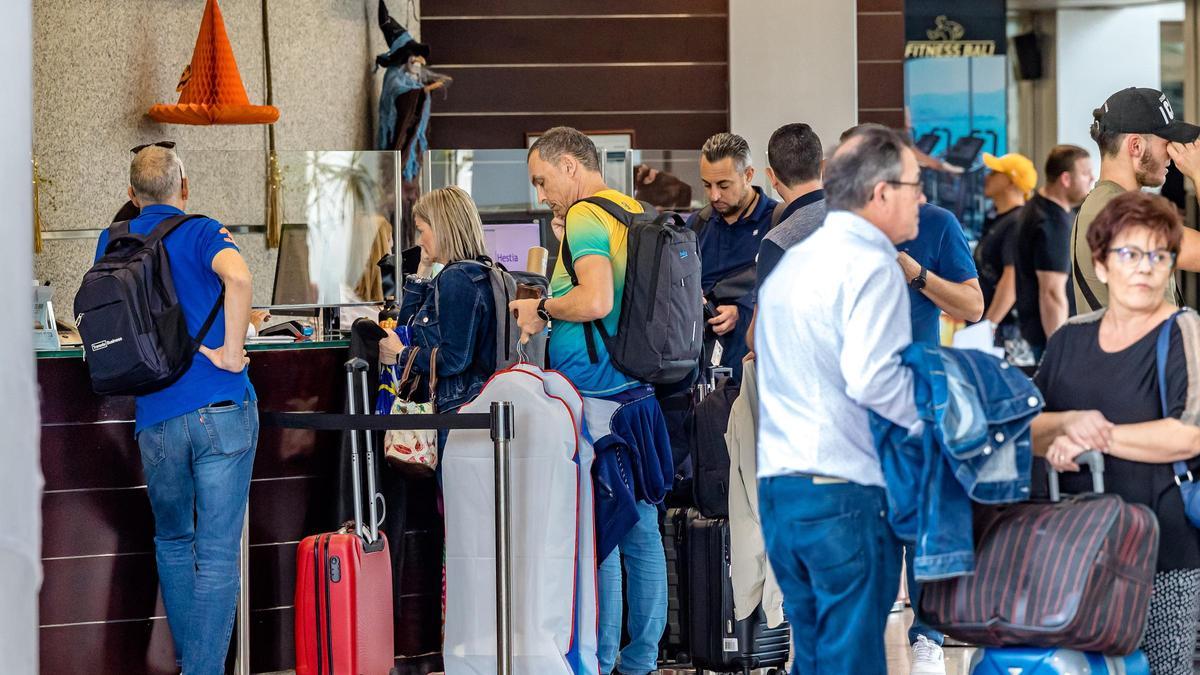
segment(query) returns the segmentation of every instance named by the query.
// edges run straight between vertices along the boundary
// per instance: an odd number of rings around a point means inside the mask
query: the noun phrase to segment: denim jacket
[[[914,372],[914,397],[924,430],[913,435],[872,412],[871,425],[887,485],[891,525],[899,539],[915,543],[914,574],[919,581],[948,578],[974,572],[974,543],[971,502],[994,504],[1024,501],[1029,497],[1032,456],[1031,423],[1045,404],[1038,389],[1020,370],[999,359],[979,351],[950,349],[917,343],[904,350],[901,361]]]
[[[428,382],[432,349],[438,346],[437,363],[436,405],[439,412],[451,412],[477,396],[486,382],[494,373],[496,365],[495,344],[496,323],[494,303],[486,267],[467,263],[450,263],[432,281],[410,277],[405,282],[399,322],[410,327],[410,346],[401,352],[398,363],[402,366],[406,363],[412,346],[421,348],[412,370],[423,376],[422,382]],[[423,401],[425,390],[417,392],[416,396]]]
[[[602,562],[637,522],[639,516],[636,507],[638,500],[659,505],[672,486],[673,468],[669,434],[652,385],[643,385],[607,398],[584,397],[584,416],[588,434],[593,440],[595,455],[592,471],[595,489],[596,543],[597,560]]]

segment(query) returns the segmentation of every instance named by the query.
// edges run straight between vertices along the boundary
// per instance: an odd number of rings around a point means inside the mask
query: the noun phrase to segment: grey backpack
[[[458,262],[479,266],[487,270],[494,303],[496,322],[496,372],[505,370],[523,361],[543,368],[547,367],[547,337],[545,333],[534,336],[524,345],[520,345],[521,331],[515,318],[508,308],[509,303],[516,299],[517,285],[522,284],[541,288],[544,296],[549,296],[549,282],[544,276],[526,272],[510,272],[501,265],[484,260],[464,260]],[[435,283],[435,304],[438,291]]]

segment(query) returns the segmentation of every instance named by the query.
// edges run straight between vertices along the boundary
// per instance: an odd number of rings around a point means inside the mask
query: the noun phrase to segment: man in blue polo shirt
[[[766,195],[761,188],[751,184],[755,173],[748,144],[744,138],[732,133],[718,133],[707,140],[701,149],[700,172],[709,205],[691,217],[687,225],[697,230],[702,261],[702,288],[715,310],[708,323],[722,349],[720,364],[733,370],[734,380],[740,382],[742,362],[749,350],[746,339],[755,303],[756,259],[761,242],[771,227],[773,213],[778,203]]]
[[[223,675],[239,586],[238,561],[240,535],[246,506],[259,426],[255,392],[248,378],[244,343],[251,306],[251,275],[228,231],[216,220],[200,217],[186,221],[164,239],[176,291],[190,333],[195,336],[225,289],[222,305],[189,369],[173,385],[135,399],[135,431],[155,520],[155,544],[157,569],[177,659],[186,675]],[[167,218],[184,214],[189,188],[182,164],[171,142],[135,147],[130,169],[129,197],[141,213],[128,224],[131,234],[147,234]],[[95,257],[101,258],[109,240],[107,231],[100,236]]]
[[[941,207],[928,203],[920,205],[917,237],[899,244],[897,260],[909,289],[912,341],[916,343],[939,344],[940,313],[944,312],[956,320],[972,322],[981,319],[984,309],[984,300],[973,258],[961,225],[953,213]],[[919,606],[920,586],[913,575],[912,548],[906,546],[905,555],[908,590],[915,617],[909,631],[912,654],[910,675],[945,675],[944,657],[941,646],[945,636],[923,623],[914,611]],[[862,125],[845,131],[840,139],[845,140],[859,129],[876,125]]]

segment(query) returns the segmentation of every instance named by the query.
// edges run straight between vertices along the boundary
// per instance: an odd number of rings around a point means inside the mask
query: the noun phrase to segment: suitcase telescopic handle
[[[1080,465],[1088,467],[1092,478],[1093,491],[1098,494],[1104,493],[1104,463],[1103,456],[1099,451],[1089,450],[1076,457],[1075,462]],[[1052,502],[1057,502],[1061,500],[1061,496],[1059,484],[1059,472],[1054,469],[1053,465],[1047,463],[1048,469],[1049,495]]]

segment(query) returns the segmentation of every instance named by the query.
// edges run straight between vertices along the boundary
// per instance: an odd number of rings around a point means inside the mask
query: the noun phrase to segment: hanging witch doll
[[[384,0],[378,0],[378,23],[390,49],[376,58],[377,67],[386,68],[379,100],[379,117],[377,143],[377,150],[399,150],[402,154],[402,177],[405,184],[415,181],[421,168],[422,156],[429,146],[426,140],[431,109],[431,93],[448,85],[452,79],[426,68],[430,52],[429,47],[413,39],[410,33],[390,16]]]

